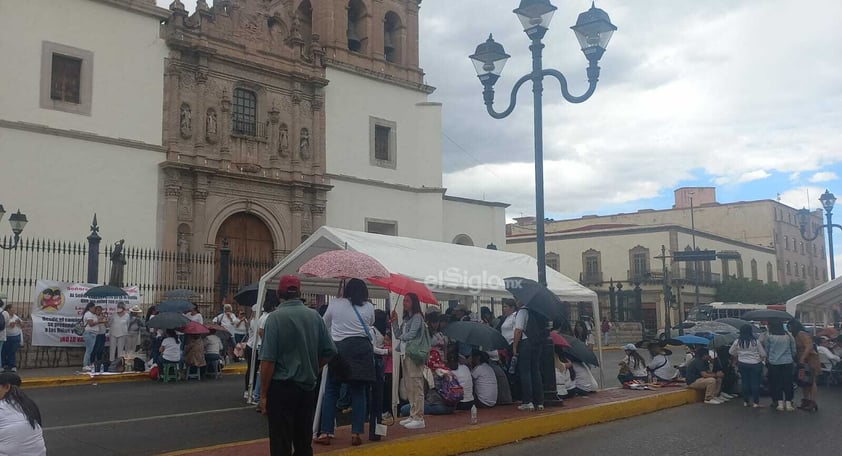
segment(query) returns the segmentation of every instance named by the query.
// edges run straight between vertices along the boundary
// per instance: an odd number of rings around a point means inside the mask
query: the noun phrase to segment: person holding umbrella
[[[516,316],[514,334],[512,363],[516,368],[519,376],[521,391],[521,404],[517,410],[526,411],[543,410],[543,386],[540,368],[540,364],[543,341],[547,336],[546,330],[547,318],[538,313],[530,310],[521,304]]]

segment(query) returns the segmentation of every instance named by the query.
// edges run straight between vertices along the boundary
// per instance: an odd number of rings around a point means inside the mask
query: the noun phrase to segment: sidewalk
[[[519,412],[513,405],[501,406],[490,409],[481,409],[478,414],[479,425],[470,425],[470,412],[458,412],[452,415],[426,417],[426,429],[410,431],[397,424],[388,427],[388,436],[376,443],[364,439],[361,447],[350,447],[350,427],[337,428],[336,437],[330,446],[314,445],[314,453],[324,455],[352,455],[356,456],[394,454],[409,456],[439,456],[456,455],[517,442],[524,439],[533,438],[596,424],[640,415],[699,401],[701,397],[697,392],[680,387],[669,387],[651,391],[635,391],[617,388],[604,390],[587,398],[576,398],[565,401],[565,407],[548,407],[544,412]],[[268,439],[255,440],[167,453],[163,456],[201,455],[206,456],[237,456],[264,455],[269,453]]]
[[[43,368],[21,369],[16,373],[22,378],[22,386],[26,388],[67,386],[100,383],[107,383],[141,381],[146,381],[150,379],[148,372],[114,373],[96,374],[83,372],[77,367],[61,367],[57,368]],[[223,374],[235,374],[244,375],[246,370],[246,363],[236,363],[223,368]]]

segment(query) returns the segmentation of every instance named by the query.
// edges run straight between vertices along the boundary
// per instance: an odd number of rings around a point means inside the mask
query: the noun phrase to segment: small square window
[[[397,124],[394,122],[373,117],[370,117],[370,165],[396,169],[397,150],[396,131]]]
[[[51,85],[50,99],[76,104],[80,104],[80,94],[81,74],[82,60],[64,55],[53,53],[52,58]]]
[[[372,219],[366,219],[366,232],[375,234],[379,234],[393,236],[397,236],[397,222],[393,221]]]

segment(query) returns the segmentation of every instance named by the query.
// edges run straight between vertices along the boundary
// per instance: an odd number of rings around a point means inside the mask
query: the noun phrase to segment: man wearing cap
[[[471,311],[465,304],[461,303],[454,308],[454,314],[458,321],[471,321]]]
[[[287,275],[280,278],[278,293],[281,304],[266,320],[260,358],[261,393],[260,408],[268,418],[270,441],[270,452],[272,456],[284,455],[309,456],[313,454],[311,443],[312,425],[316,406],[318,373],[327,362],[337,354],[336,348],[321,317],[301,302],[301,286],[299,278],[293,275]]]

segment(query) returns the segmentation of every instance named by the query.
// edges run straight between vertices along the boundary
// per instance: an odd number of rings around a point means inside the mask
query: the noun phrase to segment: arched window
[[[244,89],[238,88],[233,91],[232,110],[232,133],[252,136],[256,136],[257,114],[257,104],[255,92]]]
[[[755,281],[758,280],[758,265],[756,260],[752,259],[750,263],[751,273],[751,280]]]
[[[466,234],[459,234],[454,238],[453,243],[454,244],[468,246],[473,246],[475,245],[471,237]]]
[[[766,271],[767,280],[765,281],[768,283],[773,283],[774,281],[774,273],[773,266],[771,262],[767,262]]]
[[[385,60],[395,63],[401,63],[402,59],[402,26],[400,17],[395,13],[390,11],[385,15],[384,24],[384,56]]]
[[[298,24],[301,37],[305,43],[310,43],[312,39],[312,15],[313,13],[312,6],[309,0],[303,0],[296,11],[296,17]]]
[[[583,274],[582,278],[584,283],[602,283],[601,258],[601,253],[593,249],[590,249],[582,253],[583,269]]]
[[[366,10],[364,5],[361,0],[351,0],[348,5],[347,12],[347,44],[350,51],[361,53],[365,52],[367,41],[367,33],[365,25]]]
[[[785,266],[787,276],[788,275],[792,275],[791,265],[789,261],[786,261]]]
[[[650,260],[649,249],[639,245],[629,250],[629,261],[630,265],[629,276],[628,280],[639,281],[644,279],[650,270],[649,262]]]

